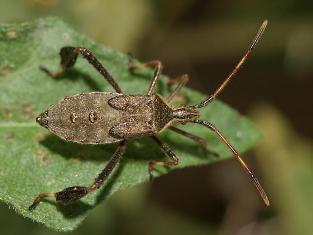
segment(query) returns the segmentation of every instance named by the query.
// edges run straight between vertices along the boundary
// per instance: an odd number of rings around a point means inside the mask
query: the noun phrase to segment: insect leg
[[[30,211],[36,208],[38,204],[42,201],[47,197],[55,197],[57,202],[62,202],[60,203],[66,204],[74,202],[78,200],[86,195],[91,192],[101,187],[104,182],[108,177],[119,162],[126,148],[126,140],[125,140],[120,143],[120,144],[118,148],[109,162],[97,177],[94,182],[94,183],[89,186],[90,187],[78,186],[74,186],[66,188],[61,191],[57,192],[54,192],[42,193],[37,196],[32,204],[29,208]]]
[[[174,84],[177,83],[177,85],[174,90],[170,93],[168,97],[165,99],[166,103],[170,104],[175,96],[177,96],[180,91],[185,84],[189,81],[189,76],[187,74],[183,74],[183,75],[175,79],[169,79],[168,84],[169,87]]]
[[[212,123],[202,120],[194,120],[193,122],[204,126],[206,127],[215,133],[226,145],[237,159],[241,165],[248,174],[252,180],[254,184],[262,198],[264,202],[268,207],[270,204],[269,200],[264,190],[253,172],[243,160],[239,155],[237,151],[222,134]]]
[[[173,131],[190,139],[194,141],[200,145],[205,151],[206,152],[215,156],[216,157],[218,157],[218,153],[207,148],[207,142],[204,138],[197,136],[193,134],[180,129],[173,126],[171,126],[166,129]]]
[[[129,54],[128,67],[129,71],[132,72],[136,69],[148,67],[154,67],[155,69],[155,71],[151,82],[148,89],[147,94],[147,95],[151,95],[153,92],[155,88],[157,83],[163,67],[161,61],[157,60],[150,61],[145,63],[135,64],[133,62],[133,58],[131,54]]]
[[[154,166],[156,165],[165,166],[173,166],[177,165],[179,160],[177,156],[173,153],[169,147],[162,142],[156,137],[155,136],[151,136],[151,137],[160,147],[165,154],[169,157],[170,157],[171,161],[163,161],[155,160],[149,161],[148,166],[148,172],[150,176],[150,180],[151,179],[153,178],[152,171],[154,170]]]
[[[43,66],[39,67],[50,76],[54,78],[57,78],[61,76],[67,68],[73,67],[77,59],[79,53],[92,65],[93,65],[95,69],[97,69],[100,74],[110,83],[117,93],[122,93],[122,90],[111,75],[103,66],[98,60],[88,49],[81,47],[63,47],[60,51],[61,62],[60,63],[61,67],[59,71],[55,72],[51,72],[50,70]]]

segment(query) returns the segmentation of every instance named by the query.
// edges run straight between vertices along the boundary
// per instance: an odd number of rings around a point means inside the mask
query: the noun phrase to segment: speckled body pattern
[[[50,131],[64,140],[85,144],[104,144],[118,142],[124,139],[134,138],[146,135],[154,135],[160,131],[172,121],[172,110],[162,99],[159,95],[124,95],[113,92],[92,92],[90,93],[83,93],[65,98],[59,102],[49,107],[47,111],[42,114],[42,118],[46,118],[45,126]]]

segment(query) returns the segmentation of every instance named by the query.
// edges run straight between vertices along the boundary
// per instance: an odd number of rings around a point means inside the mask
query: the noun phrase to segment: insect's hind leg
[[[148,67],[152,67],[155,68],[154,74],[151,82],[149,86],[148,90],[146,94],[149,95],[151,95],[155,89],[156,86],[158,81],[159,77],[161,74],[163,67],[162,62],[158,60],[155,60],[143,63],[135,64],[133,62],[133,58],[132,54],[128,53],[128,68],[130,72],[132,72],[136,69]]]
[[[55,78],[57,78],[63,75],[66,70],[67,69],[72,67],[75,65],[78,55],[79,54],[84,55],[83,56],[96,70],[110,83],[117,93],[122,93],[122,90],[111,75],[103,66],[98,60],[88,49],[81,47],[64,47],[60,49],[60,53],[61,60],[60,65],[61,67],[59,71],[53,72],[44,66],[40,66],[40,69],[47,73],[50,77]]]
[[[173,126],[171,126],[166,129],[170,130],[176,132],[176,133],[186,137],[194,141],[200,145],[206,153],[208,153],[214,155],[216,157],[218,157],[219,156],[217,152],[214,151],[209,149],[207,146],[206,140],[203,138],[193,134],[180,129]]]
[[[42,193],[37,196],[29,207],[30,211],[36,208],[39,203],[48,197],[55,197],[56,201],[65,204],[71,203],[76,201],[83,197],[89,193],[101,187],[104,182],[112,172],[119,162],[126,148],[126,139],[120,143],[118,148],[109,162],[101,172],[95,180],[89,187],[79,186],[74,186],[66,188],[58,192],[54,192]]]
[[[163,161],[155,160],[149,161],[148,166],[148,172],[150,176],[150,180],[152,180],[153,177],[152,172],[154,169],[155,165],[166,166],[174,166],[178,164],[179,160],[177,156],[173,153],[171,149],[156,137],[155,136],[151,136],[152,139],[159,145],[162,150],[171,160],[172,161]]]

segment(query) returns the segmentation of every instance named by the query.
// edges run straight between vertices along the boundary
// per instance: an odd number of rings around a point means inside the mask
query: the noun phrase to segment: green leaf
[[[151,76],[151,70],[143,71],[136,75],[129,74],[127,67],[127,56],[97,44],[90,39],[77,33],[70,27],[57,18],[48,18],[29,23],[15,24],[5,24],[0,26],[0,189],[0,199],[11,207],[18,213],[37,222],[42,223],[55,230],[64,231],[72,230],[79,225],[91,209],[116,192],[140,183],[148,181],[147,164],[150,159],[165,159],[164,155],[156,144],[148,138],[137,139],[129,142],[127,150],[119,167],[103,188],[87,196],[78,202],[68,206],[62,206],[49,199],[43,202],[32,212],[27,211],[35,195],[42,192],[59,191],[66,187],[77,185],[89,185],[113,154],[117,145],[88,146],[65,142],[35,123],[34,118],[52,104],[68,96],[83,92],[96,91],[113,91],[109,85],[83,58],[79,58],[75,67],[59,80],[54,80],[38,69],[40,65],[46,65],[52,70],[57,70],[59,66],[59,49],[64,46],[79,45],[90,49],[111,73],[127,94],[143,94],[147,89]],[[181,128],[206,138],[210,148],[220,154],[219,159],[204,153],[198,145],[182,136],[166,131],[162,132],[160,138],[166,142],[180,158],[180,164],[177,168],[206,164],[229,157],[231,153],[220,140],[206,129],[196,125],[190,124]],[[202,119],[208,120],[216,124],[235,147],[242,152],[253,146],[261,136],[251,122],[241,116],[235,111],[218,101],[215,101],[202,111]],[[189,104],[194,104],[200,101],[205,96],[184,87],[183,94]],[[160,93],[166,94],[165,77],[162,77],[159,88]],[[163,174],[170,170],[159,167],[159,175]]]

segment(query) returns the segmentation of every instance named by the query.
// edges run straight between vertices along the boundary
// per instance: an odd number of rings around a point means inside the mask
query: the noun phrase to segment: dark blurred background
[[[99,43],[123,52],[131,51],[141,61],[160,59],[165,65],[165,73],[173,77],[187,72],[191,78],[188,86],[205,93],[210,93],[219,85],[239,60],[249,45],[262,21],[268,18],[269,24],[263,37],[248,61],[235,79],[225,90],[219,98],[243,114],[249,116],[258,126],[264,136],[263,140],[256,148],[245,154],[244,158],[254,168],[270,197],[273,206],[266,209],[250,181],[235,160],[228,160],[208,166],[179,170],[157,179],[150,185],[142,185],[120,193],[94,210],[74,234],[170,234],[236,234],[240,235],[257,234],[313,234],[313,205],[311,201],[313,197],[313,147],[312,143],[313,131],[312,119],[313,59],[313,2],[309,0],[240,0],[234,1],[218,0],[90,0],[86,1],[70,0],[0,0],[0,23],[19,22],[47,16],[59,16],[79,31],[93,38]],[[0,208],[1,234],[57,234],[41,226],[22,218],[1,203]]]

